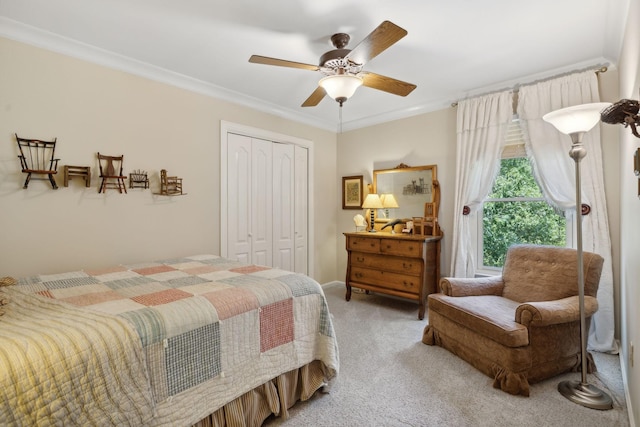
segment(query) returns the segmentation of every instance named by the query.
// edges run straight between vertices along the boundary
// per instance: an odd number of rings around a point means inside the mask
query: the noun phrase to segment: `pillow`
[[[16,284],[17,282],[14,278],[10,277],[3,277],[1,278],[0,279],[0,315],[1,317],[4,313],[4,309],[3,311],[2,306],[6,305],[8,302],[7,298],[5,297],[3,292],[2,291],[2,287]]]

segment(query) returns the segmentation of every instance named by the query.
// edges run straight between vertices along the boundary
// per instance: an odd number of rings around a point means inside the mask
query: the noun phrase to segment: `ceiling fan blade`
[[[318,86],[312,94],[306,99],[302,105],[302,107],[308,107],[317,106],[321,100],[325,97],[326,93],[324,89],[320,86]]]
[[[364,86],[401,96],[406,96],[414,90],[417,86],[413,84],[405,82],[378,74],[366,72],[362,72],[359,76],[363,79],[363,86]]]
[[[302,63],[285,60],[262,56],[256,55],[252,55],[249,60],[249,62],[254,63],[294,68],[304,69],[314,71],[316,71],[320,68],[316,65]]]
[[[362,65],[369,61],[394,44],[402,38],[407,35],[407,31],[389,21],[384,21],[352,50],[347,56],[348,59],[358,64]]]

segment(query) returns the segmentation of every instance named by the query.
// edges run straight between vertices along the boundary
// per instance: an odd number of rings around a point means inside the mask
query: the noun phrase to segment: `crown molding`
[[[289,110],[275,104],[265,102],[238,92],[232,91],[219,86],[118,54],[47,31],[0,16],[0,36],[16,41],[92,63],[184,89],[193,92],[237,104],[286,119],[335,132],[336,123],[324,121],[312,116]]]

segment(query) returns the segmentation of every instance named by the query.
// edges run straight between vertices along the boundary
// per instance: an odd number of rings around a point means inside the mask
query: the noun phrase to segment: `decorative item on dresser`
[[[443,236],[421,236],[400,234],[357,232],[353,233],[345,233],[348,258],[346,280],[346,300],[350,301],[352,287],[415,300],[419,303],[418,319],[422,320],[425,314],[426,302],[428,294],[437,292],[437,284],[440,274],[440,241]]]

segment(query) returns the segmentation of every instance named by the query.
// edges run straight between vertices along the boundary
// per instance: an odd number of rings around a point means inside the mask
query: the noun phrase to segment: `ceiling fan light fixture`
[[[357,76],[348,74],[337,74],[322,78],[319,82],[319,84],[326,92],[330,97],[340,103],[340,105],[353,95],[359,86],[360,87],[363,83],[361,78]]]

